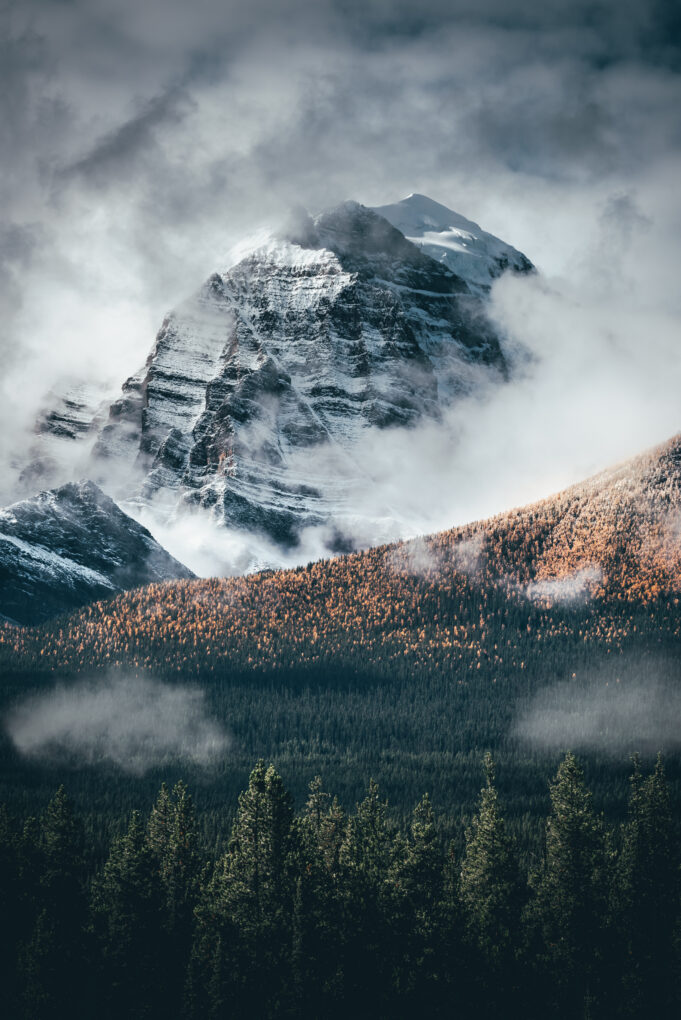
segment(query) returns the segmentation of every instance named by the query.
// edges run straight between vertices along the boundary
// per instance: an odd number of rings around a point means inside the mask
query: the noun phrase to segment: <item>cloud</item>
[[[484,535],[481,533],[469,539],[461,539],[454,545],[439,546],[427,538],[419,536],[404,544],[400,543],[387,551],[385,563],[388,569],[399,574],[405,574],[426,578],[440,576],[448,571],[458,571],[467,575],[474,575],[480,568],[484,552]]]
[[[575,681],[557,684],[539,691],[531,702],[519,714],[510,732],[513,737],[542,751],[597,751],[605,754],[620,755],[636,752],[653,754],[659,751],[673,751],[681,747],[681,692],[677,685],[652,678],[642,680],[633,668],[623,668],[620,678],[595,676],[584,682]]]
[[[361,542],[417,534],[480,517],[543,496],[679,430],[678,285],[681,233],[678,181],[681,166],[679,28],[672,4],[625,0],[596,5],[558,0],[540,6],[499,0],[429,0],[416,6],[403,0],[367,5],[351,0],[216,2],[79,0],[67,5],[29,0],[10,7],[0,38],[0,93],[4,170],[0,188],[0,358],[0,501],[9,501],[32,439],[32,427],[47,392],[66,376],[96,382],[114,397],[121,382],[142,364],[164,315],[215,270],[225,268],[231,246],[299,201],[314,211],[349,197],[379,205],[417,190],[443,201],[524,250],[541,269],[541,278],[504,280],[494,289],[493,312],[510,348],[525,344],[534,356],[510,386],[486,388],[461,401],[442,426],[425,426],[407,434],[371,433],[355,457],[361,478],[372,480],[359,494],[355,520],[340,520],[341,530],[355,528]],[[221,570],[261,555],[243,548],[260,540],[235,535],[214,562]],[[333,528],[306,532],[300,556],[330,549]],[[201,556],[211,572],[209,522]],[[178,543],[187,540],[185,523],[178,524]]]
[[[58,686],[49,691],[32,696],[20,702],[5,717],[4,726],[18,752],[28,759],[64,762],[76,765],[112,765],[126,772],[140,775],[151,769],[176,762],[203,767],[214,765],[228,750],[229,738],[221,725],[211,718],[203,690],[142,677],[112,676],[106,679]]]
[[[544,578],[531,582],[525,589],[526,597],[533,601],[546,601],[553,605],[564,605],[587,600],[592,592],[603,580],[603,572],[597,564],[589,564],[567,575],[553,578]]]
[[[147,101],[140,111],[97,141],[93,149],[83,157],[63,171],[65,177],[71,176],[97,179],[98,174],[120,174],[130,162],[140,157],[141,150],[154,142],[155,129],[160,125],[179,124],[186,113],[187,97],[179,87],[172,87],[166,92]]]
[[[422,537],[418,537],[405,545],[400,544],[389,550],[386,556],[386,565],[393,573],[425,577],[433,574],[439,571],[443,564],[442,559],[430,543]]]

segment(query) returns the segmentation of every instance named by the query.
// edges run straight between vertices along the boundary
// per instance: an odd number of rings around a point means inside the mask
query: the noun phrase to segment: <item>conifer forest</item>
[[[5,813],[0,820],[3,994],[11,1016],[91,1018],[347,1017],[557,1017],[676,1017],[681,1006],[680,852],[663,760],[646,770],[636,755],[631,764],[627,813],[621,824],[607,825],[596,810],[579,761],[568,752],[552,780],[541,854],[529,869],[522,865],[497,787],[491,754],[480,763],[484,783],[461,848],[441,838],[434,809],[427,794],[417,803],[406,828],[393,824],[380,788],[372,781],[355,809],[348,814],[317,776],[310,782],[307,799],[298,812],[275,766],[258,761],[239,800],[232,827],[218,851],[201,837],[191,792],[183,782],[161,788],[149,813],[134,810],[101,856],[96,852],[63,786],[40,815],[13,826]]]
[[[378,1017],[672,1018],[681,1008],[681,767],[674,730],[680,629],[677,546],[665,546],[664,516],[678,493],[678,440],[640,461],[616,499],[593,483],[488,522],[285,571],[146,586],[32,628],[0,628],[3,709],[9,722],[1,737],[3,986],[16,1020],[76,1018]],[[23,712],[49,730],[66,691],[112,690],[123,676],[132,690],[156,678],[151,700],[181,693],[164,725],[180,724],[199,689],[206,714],[230,733],[211,763],[107,760],[96,743],[89,762],[53,742],[41,756],[24,749],[11,728]],[[588,586],[579,598],[557,598],[556,583],[575,583]]]
[[[681,1020],[681,0],[0,0],[0,1020]]]

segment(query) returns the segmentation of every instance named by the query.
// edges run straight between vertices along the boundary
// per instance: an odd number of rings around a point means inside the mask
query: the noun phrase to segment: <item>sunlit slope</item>
[[[291,570],[244,577],[155,584],[97,604],[33,631],[6,627],[0,634],[5,664],[22,668],[77,671],[121,666],[172,673],[231,676],[289,674],[385,679],[424,672],[465,684],[475,677],[493,682],[506,682],[540,666],[545,671],[587,661],[595,649],[609,656],[633,645],[668,645],[679,637],[681,572],[681,438],[537,504],[441,534]]]

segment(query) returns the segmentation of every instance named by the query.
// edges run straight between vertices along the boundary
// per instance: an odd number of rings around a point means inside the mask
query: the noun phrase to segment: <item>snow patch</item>
[[[96,585],[101,585],[116,590],[116,586],[104,575],[75,561],[70,558],[38,545],[29,543],[10,535],[0,533],[0,543],[5,542],[19,550],[29,561],[34,561],[41,573],[47,572],[56,578],[65,575],[71,575],[76,581]]]

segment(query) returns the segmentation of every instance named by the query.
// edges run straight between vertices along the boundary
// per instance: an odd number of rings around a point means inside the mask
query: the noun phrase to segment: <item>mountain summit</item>
[[[400,202],[375,208],[374,211],[388,221],[425,254],[435,259],[466,280],[468,286],[473,292],[486,293],[494,280],[508,270],[523,273],[530,272],[533,267],[527,257],[505,242],[485,231],[476,223],[423,195],[413,194]]]
[[[483,383],[505,378],[510,370],[500,338],[486,315],[486,292],[493,277],[507,268],[525,273],[533,268],[527,259],[470,222],[419,195],[377,211],[349,201],[314,218],[300,210],[284,236],[272,236],[225,271],[214,273],[197,294],[166,316],[145,365],[124,383],[120,397],[94,419],[89,438],[95,437],[90,474],[106,487],[112,477],[126,480],[116,495],[138,504],[162,505],[169,514],[183,507],[201,508],[220,524],[261,535],[280,546],[294,546],[304,528],[333,523],[338,548],[353,544],[351,485],[368,483],[353,465],[352,451],[370,428],[407,428],[424,419],[437,421],[448,406]],[[43,417],[42,432],[48,436],[56,419],[62,436],[69,435],[63,414]]]

